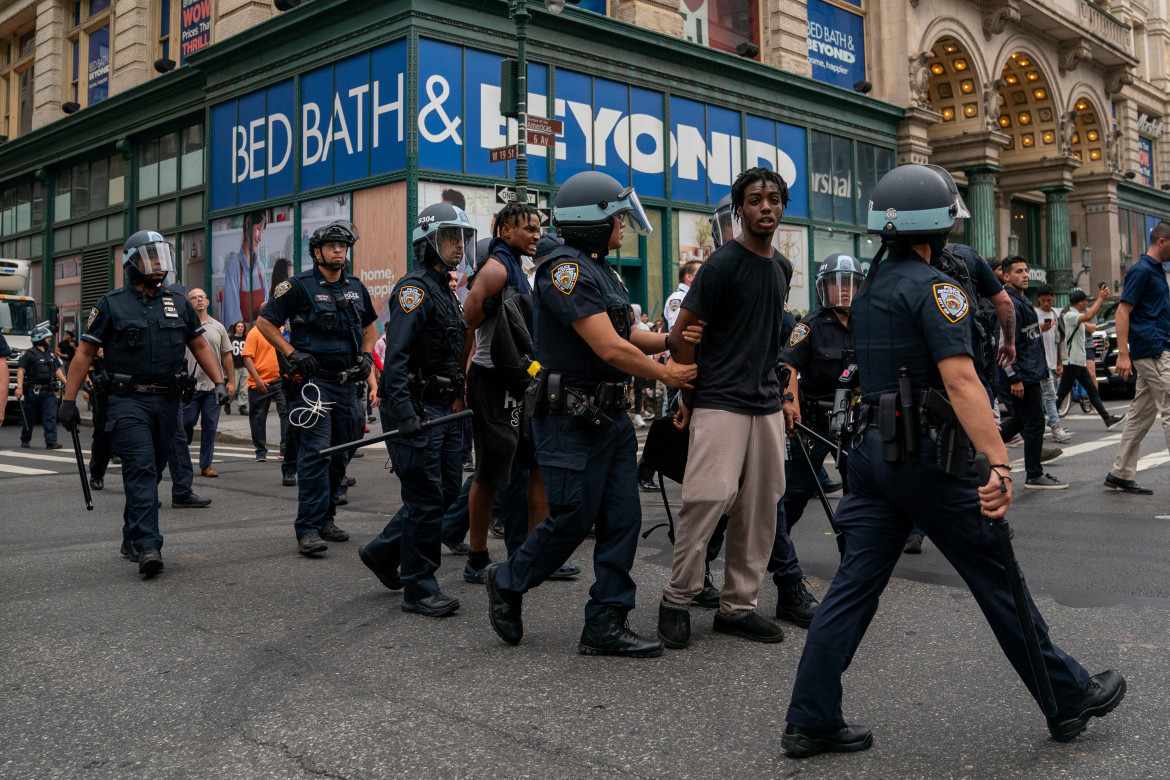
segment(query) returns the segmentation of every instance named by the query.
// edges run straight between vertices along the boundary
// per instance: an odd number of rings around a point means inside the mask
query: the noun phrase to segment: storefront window
[[[31,227],[31,185],[26,183],[17,188],[16,195],[15,230],[18,232],[28,231]]]
[[[179,146],[177,134],[166,134],[159,139],[159,178],[158,191],[160,195],[174,192],[179,188],[178,175],[178,162]]]
[[[292,206],[285,206],[269,209],[259,209],[249,213],[212,221],[212,314],[228,327],[240,320],[252,325],[270,295],[273,287],[294,273],[288,261],[294,244]]]
[[[868,220],[868,203],[874,187],[879,180],[893,168],[894,150],[859,142],[857,145],[858,159],[857,186],[858,202],[857,224],[866,224]]]
[[[71,191],[72,195],[71,201],[72,217],[78,217],[83,216],[89,212],[89,164],[80,164],[72,167]]]
[[[54,218],[58,222],[67,220],[71,218],[71,200],[70,173],[67,168],[58,174],[56,179],[54,209]]]
[[[142,145],[139,166],[139,182],[138,195],[139,199],[146,199],[156,197],[159,193],[158,183],[159,155],[159,139],[152,139]]]
[[[759,0],[706,0],[705,6],[709,35],[709,47],[731,53],[737,53],[736,47],[745,42],[757,45],[757,53],[752,59],[759,59],[758,49],[759,39]]]
[[[123,202],[124,198],[125,170],[125,162],[123,157],[119,154],[108,158],[108,205],[115,205]]]
[[[184,129],[181,133],[181,180],[183,188],[201,185],[203,181],[203,124],[198,124]]]
[[[93,212],[100,211],[108,206],[109,188],[108,184],[109,164],[108,160],[97,160],[90,166],[89,195],[89,210]]]
[[[5,235],[16,232],[16,211],[15,206],[16,194],[15,190],[5,190],[0,197],[0,227]]]

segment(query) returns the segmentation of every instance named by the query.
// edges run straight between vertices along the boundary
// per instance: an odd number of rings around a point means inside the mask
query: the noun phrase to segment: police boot
[[[607,607],[600,614],[588,619],[585,624],[578,647],[579,653],[587,655],[615,655],[638,658],[647,658],[660,656],[663,652],[663,642],[642,638],[628,627],[628,611],[613,607]]]
[[[803,628],[808,628],[816,611],[819,602],[814,598],[808,590],[803,579],[790,583],[778,584],[778,600],[776,610],[776,617],[796,624]]]
[[[657,636],[665,646],[674,649],[683,649],[689,645],[690,637],[690,630],[689,609],[685,605],[673,603],[663,597],[660,604]]]
[[[715,608],[719,607],[721,591],[714,584],[708,563],[705,568],[704,585],[703,590],[693,599],[693,603],[700,607],[709,608]]]

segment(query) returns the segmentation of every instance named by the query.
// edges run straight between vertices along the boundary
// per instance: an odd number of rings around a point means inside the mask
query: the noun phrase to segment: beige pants
[[[687,467],[682,492],[683,504],[677,526],[671,579],[664,591],[665,600],[687,605],[703,588],[706,547],[722,514],[729,515],[725,546],[726,568],[719,610],[724,616],[754,610],[776,534],[776,506],[784,491],[784,426],[783,413],[755,416],[710,409],[695,409],[691,418]]]
[[[1160,356],[1133,360],[1133,366],[1136,374],[1136,392],[1127,417],[1118,451],[1111,473],[1118,479],[1134,480],[1141,444],[1157,416],[1161,413],[1163,431],[1167,444],[1170,449],[1170,353],[1163,352]]]

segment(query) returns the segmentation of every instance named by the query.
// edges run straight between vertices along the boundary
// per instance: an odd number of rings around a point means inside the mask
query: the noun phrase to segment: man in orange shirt
[[[253,327],[247,334],[242,352],[246,369],[248,373],[248,404],[251,433],[257,462],[265,462],[267,458],[266,427],[270,403],[275,399],[280,425],[280,451],[283,458],[287,438],[288,420],[287,404],[280,379],[280,371],[275,348],[267,341],[257,328]]]

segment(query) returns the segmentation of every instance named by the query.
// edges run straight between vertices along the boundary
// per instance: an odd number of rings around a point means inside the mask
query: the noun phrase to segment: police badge
[[[288,281],[284,281],[277,285],[273,292],[273,297],[278,298],[284,295],[291,287],[291,283]]]
[[[938,308],[950,322],[955,323],[964,317],[970,307],[966,296],[960,288],[955,285],[947,283],[933,284],[934,295]]]
[[[88,330],[92,327],[94,322],[99,315],[99,310],[95,307],[91,307],[89,315],[87,320],[86,329]]]
[[[573,290],[576,281],[578,277],[578,267],[577,263],[567,262],[559,265],[551,270],[551,278],[554,285],[558,290],[567,295]]]
[[[807,337],[811,329],[806,325],[802,323],[798,323],[793,330],[790,337],[789,346],[794,346],[799,343]]]
[[[412,286],[405,286],[400,289],[399,297],[400,306],[405,313],[410,313],[421,304],[425,294],[423,290],[418,287]]]

